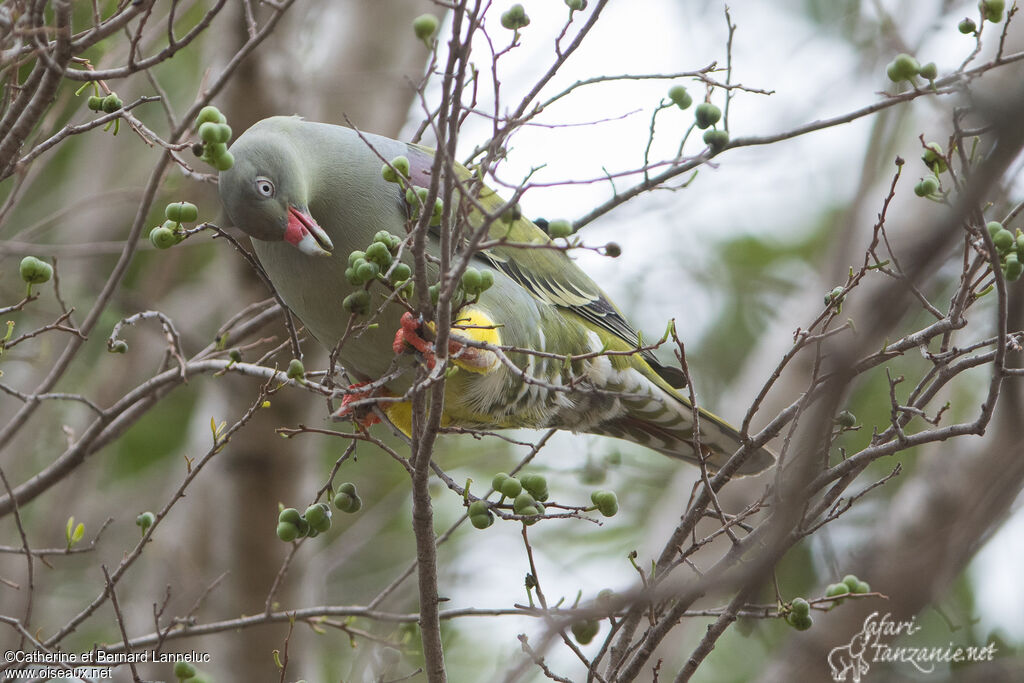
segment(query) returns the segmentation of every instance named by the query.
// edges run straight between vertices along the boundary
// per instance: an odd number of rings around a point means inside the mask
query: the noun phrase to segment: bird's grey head
[[[256,124],[245,132],[230,148],[236,162],[230,169],[219,174],[219,189],[222,202],[234,225],[256,239],[267,241],[287,241],[304,253],[316,256],[330,255],[333,245],[326,233],[310,215],[307,170],[300,162],[300,156],[290,135],[271,119]]]

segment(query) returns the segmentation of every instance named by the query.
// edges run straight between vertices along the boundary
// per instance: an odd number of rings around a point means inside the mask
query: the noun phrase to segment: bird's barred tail
[[[693,413],[688,401],[671,389],[667,390],[646,378],[631,387],[623,387],[625,393],[620,400],[624,411],[619,416],[606,421],[588,431],[633,441],[671,457],[699,464],[701,459],[698,455],[693,435]],[[705,454],[704,461],[711,470],[719,470],[738,448],[740,442],[738,430],[717,416],[700,408],[700,444]],[[740,475],[756,474],[770,467],[775,461],[775,456],[767,448],[760,448],[746,459],[736,473]]]

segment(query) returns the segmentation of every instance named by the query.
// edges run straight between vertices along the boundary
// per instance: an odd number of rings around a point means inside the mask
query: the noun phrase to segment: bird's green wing
[[[479,253],[478,257],[513,280],[538,300],[571,312],[600,331],[624,342],[627,348],[634,349],[641,345],[639,337],[618,309],[591,278],[574,263],[562,249],[535,247],[552,243],[550,236],[524,216],[509,222],[499,219],[493,222],[488,236],[492,239],[506,242]],[[417,145],[408,145],[412,183],[425,186],[429,183],[429,174],[433,159],[433,150]],[[685,387],[685,377],[679,369],[665,366],[648,350],[637,354],[660,378],[674,388]],[[498,194],[482,185],[475,199],[486,213],[496,212],[505,202]],[[482,225],[483,214],[474,209],[470,214],[470,223]],[[472,173],[460,165],[458,169],[463,181],[471,180]]]

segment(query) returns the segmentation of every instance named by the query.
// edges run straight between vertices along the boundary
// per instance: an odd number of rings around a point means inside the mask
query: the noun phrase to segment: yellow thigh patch
[[[408,437],[412,436],[411,416],[412,404],[410,400],[403,402],[390,402],[382,405],[383,411],[391,422]],[[450,419],[448,415],[444,413],[441,420],[441,426],[446,427],[450,425]]]
[[[498,325],[479,308],[469,307],[461,312],[458,321],[451,329],[452,334],[479,342],[497,345],[502,344]],[[391,422],[407,436],[411,436],[411,402],[386,402],[381,404],[383,410]],[[471,349],[478,356],[471,363],[458,358],[451,361],[458,367],[471,372],[480,373],[489,372],[499,362],[492,352],[482,349]],[[442,418],[442,426],[450,425],[450,418],[446,413]],[[492,362],[481,364],[480,355],[490,356]]]
[[[491,344],[496,346],[501,344],[501,337],[498,324],[480,309],[475,307],[469,307],[460,313],[459,319],[451,329],[452,334],[479,342]],[[452,359],[455,365],[465,370],[478,373],[487,373],[498,364],[498,360],[493,353],[483,349],[474,349],[477,356],[472,362],[464,361],[458,358]],[[489,357],[486,360],[482,362],[481,357]]]
[[[411,402],[387,402],[380,405],[390,421],[407,436],[411,438]]]
[[[475,307],[469,307],[460,313],[459,318],[451,330],[456,334],[480,342],[500,345],[501,337],[498,330],[500,325],[494,321],[480,309]]]

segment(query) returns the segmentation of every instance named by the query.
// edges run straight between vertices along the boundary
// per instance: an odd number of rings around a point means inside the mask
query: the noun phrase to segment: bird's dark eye
[[[258,177],[255,181],[255,186],[258,193],[264,197],[273,197],[275,192],[274,184],[268,179],[263,177]]]

